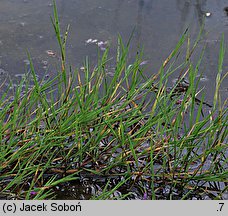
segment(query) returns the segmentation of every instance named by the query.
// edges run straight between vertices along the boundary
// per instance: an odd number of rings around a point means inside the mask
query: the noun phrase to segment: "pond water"
[[[148,65],[146,74],[155,73],[161,65],[162,61],[167,57],[175,46],[182,33],[189,27],[192,38],[196,38],[205,17],[205,22],[204,31],[205,35],[202,44],[207,44],[205,55],[202,68],[204,75],[201,81],[201,86],[205,86],[207,93],[207,100],[211,101],[214,89],[217,67],[219,47],[219,41],[223,32],[225,35],[225,42],[228,38],[228,14],[226,8],[228,5],[228,0],[119,0],[57,0],[57,5],[61,21],[61,25],[64,29],[70,23],[70,31],[68,45],[68,54],[70,64],[79,68],[84,59],[88,55],[92,62],[96,61],[98,46],[94,43],[86,43],[89,39],[96,40],[101,42],[110,41],[115,44],[118,32],[126,41],[135,27],[135,33],[132,40],[132,55],[133,57],[138,46],[144,46],[144,58]],[[51,75],[55,73],[52,66],[57,63],[56,59],[50,56],[47,50],[55,52],[59,51],[50,19],[52,15],[52,0],[0,0],[0,76],[2,80],[5,73],[9,73],[13,80],[18,78],[21,74],[25,73],[25,67],[28,63],[26,51],[28,50],[31,55],[37,69],[36,73],[41,76],[46,72]],[[227,87],[228,82],[226,78],[223,84],[221,91],[223,98],[227,98]],[[226,72],[228,67],[228,61],[226,57],[224,65],[224,72]],[[103,49],[105,45],[101,44],[100,48]]]

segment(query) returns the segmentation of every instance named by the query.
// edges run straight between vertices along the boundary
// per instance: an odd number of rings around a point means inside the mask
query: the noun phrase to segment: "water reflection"
[[[151,13],[153,5],[153,0],[139,0],[138,3],[140,9],[141,7],[143,11],[144,9],[144,12],[148,15]]]
[[[117,0],[117,4],[115,5],[117,5],[115,9],[114,10],[114,14],[112,22],[112,26],[116,28],[117,30],[119,26],[118,25],[119,21],[120,22],[119,18],[121,14],[121,9],[123,5],[125,2],[125,0]]]
[[[176,0],[176,7],[178,11],[179,11],[181,15],[180,21],[182,28],[181,28],[183,32],[184,28],[188,27],[190,23],[189,23],[190,21],[188,20],[195,20],[195,16],[197,19],[197,21],[200,28],[203,24],[205,16],[205,10],[207,2],[207,0],[197,0],[193,1],[189,0],[184,1],[182,0]],[[194,10],[193,12],[192,8],[193,6]],[[192,15],[193,13],[193,17]]]
[[[199,26],[202,26],[205,15],[205,11],[206,13],[205,9],[207,1],[208,0],[197,0],[195,5],[195,9],[197,13],[197,15]]]
[[[145,12],[148,16],[152,10],[153,0],[138,0],[137,19],[136,17],[136,38],[137,44],[140,44],[141,40],[141,37],[143,25],[143,16]]]
[[[181,20],[180,18],[181,26],[181,31],[183,31],[186,26],[187,20],[189,19],[189,15],[191,11],[191,3],[189,1],[177,0],[176,1],[176,7],[179,11],[181,15]]]

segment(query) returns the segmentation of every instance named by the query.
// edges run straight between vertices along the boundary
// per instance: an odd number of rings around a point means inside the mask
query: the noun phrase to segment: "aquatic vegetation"
[[[125,46],[120,36],[118,42],[115,69],[112,77],[107,75],[109,63],[109,48],[105,49],[103,54],[99,59],[96,67],[91,67],[88,59],[86,59],[82,70],[73,69],[66,64],[66,45],[69,27],[67,27],[65,34],[61,34],[56,6],[54,5],[54,17],[52,21],[61,52],[61,67],[56,77],[39,79],[36,75],[36,71],[28,53],[30,72],[23,77],[19,85],[15,88],[4,91],[0,99],[0,196],[9,199],[50,199],[54,198],[99,199],[223,199],[228,186],[227,157],[227,101],[221,103],[219,95],[219,88],[226,75],[222,75],[222,65],[225,52],[224,38],[221,44],[213,105],[204,101],[205,96],[198,86],[200,78],[198,69],[203,57],[203,52],[197,63],[190,61],[201,36],[191,45],[187,30],[181,37],[175,48],[164,62],[158,72],[148,77],[144,74],[143,54],[139,52],[133,63],[129,64],[128,58],[130,39]],[[172,87],[167,84],[170,75],[176,73],[178,78]],[[177,58],[182,55],[186,55],[185,62],[177,65]],[[33,86],[28,81],[32,76]]]

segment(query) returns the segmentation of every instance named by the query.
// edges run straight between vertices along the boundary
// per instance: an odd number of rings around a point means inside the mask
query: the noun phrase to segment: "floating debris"
[[[98,40],[97,39],[93,39],[91,38],[85,41],[87,45],[88,44],[93,44],[98,42]]]
[[[46,53],[51,57],[56,57],[56,54],[51,50],[46,50]]]
[[[41,62],[43,66],[42,67],[43,69],[47,69],[48,63],[48,61],[46,60],[42,60]]]
[[[99,40],[96,39],[92,40],[91,44],[92,43],[97,43],[98,41]]]
[[[101,41],[97,43],[98,47],[100,47],[104,45],[104,43],[105,42]]]
[[[210,17],[212,14],[213,13],[207,12],[205,14],[206,17]]]
[[[102,42],[104,41],[99,41],[97,44],[100,49],[100,50],[105,51],[106,49],[107,44],[108,46],[108,41]]]
[[[96,39],[89,38],[89,39],[84,42],[87,44],[96,44],[101,51],[105,51],[106,49],[107,44],[108,46],[108,41],[99,41]]]
[[[41,61],[44,66],[47,66],[48,65],[48,61],[44,60]]]
[[[26,65],[30,65],[30,61],[27,59],[23,60],[23,61]]]
[[[209,79],[205,76],[204,76],[200,78],[200,81],[203,82],[207,82]]]
[[[89,38],[91,39],[86,40],[87,45],[88,43],[92,43],[93,39]]]
[[[148,64],[148,61],[142,61],[140,64],[140,66],[142,66]]]
[[[24,27],[26,24],[25,22],[20,22],[20,26]]]

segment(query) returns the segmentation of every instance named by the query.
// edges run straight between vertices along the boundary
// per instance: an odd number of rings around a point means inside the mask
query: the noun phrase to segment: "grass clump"
[[[69,26],[63,38],[61,36],[56,6],[54,4],[54,17],[52,21],[60,48],[61,56],[61,68],[56,77],[48,80],[38,80],[31,60],[30,63],[31,72],[25,76],[13,93],[5,92],[0,99],[0,195],[7,198],[28,199],[48,199],[65,197],[59,190],[71,191],[71,198],[84,199],[187,199],[198,198],[223,199],[223,194],[227,189],[227,117],[226,100],[223,105],[219,100],[219,88],[223,78],[221,72],[225,50],[224,39],[222,39],[214,101],[212,107],[204,101],[204,94],[199,98],[198,83],[197,75],[204,52],[195,66],[191,61],[191,55],[200,40],[200,36],[191,48],[187,32],[184,33],[176,47],[156,74],[146,77],[142,63],[142,55],[138,54],[133,63],[129,65],[128,61],[129,43],[125,46],[119,36],[115,69],[113,77],[106,75],[109,62],[108,48],[98,61],[97,67],[91,69],[89,61],[85,62],[84,71],[67,69],[65,50]],[[177,66],[177,59],[183,51],[184,44],[187,44],[187,52],[185,61]],[[179,71],[179,77],[175,85],[170,87],[168,83],[169,76]],[[29,88],[28,77],[32,77],[34,85]],[[72,197],[72,187],[76,191]]]

